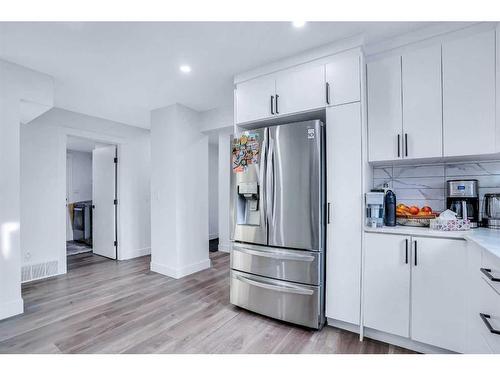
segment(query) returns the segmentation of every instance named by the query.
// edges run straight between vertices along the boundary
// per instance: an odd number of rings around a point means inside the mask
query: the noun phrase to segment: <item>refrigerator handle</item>
[[[271,223],[274,218],[274,196],[273,192],[274,186],[273,165],[274,151],[274,143],[272,139],[268,139],[269,146],[266,164],[266,209],[268,222]]]
[[[268,155],[268,135],[267,130],[265,130],[261,148],[261,161],[259,171],[259,183],[258,183],[261,196],[259,199],[259,205],[263,206],[258,208],[261,210],[261,219],[264,223],[267,217],[267,189],[266,185],[267,183],[266,170],[266,166]]]

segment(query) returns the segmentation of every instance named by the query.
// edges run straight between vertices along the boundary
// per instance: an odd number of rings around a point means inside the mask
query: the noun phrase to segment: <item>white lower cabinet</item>
[[[466,241],[450,239],[417,237],[412,237],[411,302],[411,339],[456,352],[464,352],[465,348],[466,318],[466,276],[466,266],[467,254]]]
[[[472,243],[468,250],[468,281],[469,287],[467,291],[468,308],[467,317],[467,339],[466,352],[480,354],[494,353],[500,354],[500,261],[494,256]]]
[[[500,296],[492,286],[483,278],[478,291],[480,302],[478,307],[479,312],[475,318],[478,324],[478,331],[486,342],[491,353],[500,353]]]
[[[462,353],[465,349],[465,325],[466,309],[464,288],[467,256],[466,242],[462,240],[420,237],[375,233],[365,233],[365,242],[364,278],[363,289],[364,326],[388,333],[408,338],[423,343]]]
[[[410,256],[408,246],[410,241],[410,237],[395,235],[372,233],[365,233],[364,289],[364,326],[403,337],[409,337],[410,279]]]
[[[492,353],[483,334],[484,330],[484,324],[479,314],[483,311],[480,293],[483,281],[480,275],[481,263],[481,248],[472,243],[468,245],[467,274],[467,284],[466,288],[467,304],[467,325],[466,347],[465,352],[472,354],[481,354]]]

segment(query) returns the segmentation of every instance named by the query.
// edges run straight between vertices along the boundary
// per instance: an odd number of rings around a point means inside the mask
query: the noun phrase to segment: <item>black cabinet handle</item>
[[[330,85],[327,81],[326,83],[326,102],[329,106],[330,102]]]
[[[279,96],[280,95],[276,94],[275,103],[275,110],[276,114],[279,114],[278,105]]]
[[[406,242],[405,253],[405,264],[408,264],[409,259],[408,258],[408,250],[409,240],[407,239],[404,241]]]
[[[408,157],[408,136],[406,132],[405,135],[405,157]]]
[[[329,201],[327,204],[327,224],[330,224],[331,221],[330,216],[330,212],[331,204]]]
[[[272,94],[270,104],[271,111],[271,114],[275,115],[274,114],[274,97]]]
[[[494,329],[491,325],[488,319],[489,319],[492,317],[488,314],[480,313],[479,315],[489,331],[493,334],[500,335],[500,330]]]
[[[492,270],[487,268],[480,268],[480,270],[483,274],[487,276],[490,281],[496,282],[500,282],[500,279],[495,277],[491,274]]]
[[[414,265],[417,266],[417,242],[415,239],[414,244]]]
[[[399,133],[397,136],[397,157],[399,158],[401,155],[400,144],[401,146],[400,137],[401,137]]]

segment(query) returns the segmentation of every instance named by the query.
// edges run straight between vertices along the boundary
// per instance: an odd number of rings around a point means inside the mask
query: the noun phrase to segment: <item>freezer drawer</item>
[[[271,278],[307,284],[319,285],[321,278],[321,253],[308,251],[290,250],[246,244],[234,243],[231,255],[231,268],[240,271]]]
[[[321,291],[320,287],[304,285],[265,278],[237,271],[231,270],[230,283],[230,302],[235,305],[263,315],[289,322],[317,329],[321,327],[323,320],[321,312],[322,308]]]

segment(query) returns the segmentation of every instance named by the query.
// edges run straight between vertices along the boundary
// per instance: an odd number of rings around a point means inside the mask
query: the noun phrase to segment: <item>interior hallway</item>
[[[150,256],[117,262],[89,253],[68,257],[68,274],[22,285],[26,313],[0,322],[0,353],[249,353],[411,353],[404,349],[369,339],[359,343],[357,335],[328,326],[318,332],[286,324],[239,309],[229,304],[229,255],[221,252],[210,253],[212,264],[211,268],[177,280],[149,271]]]

